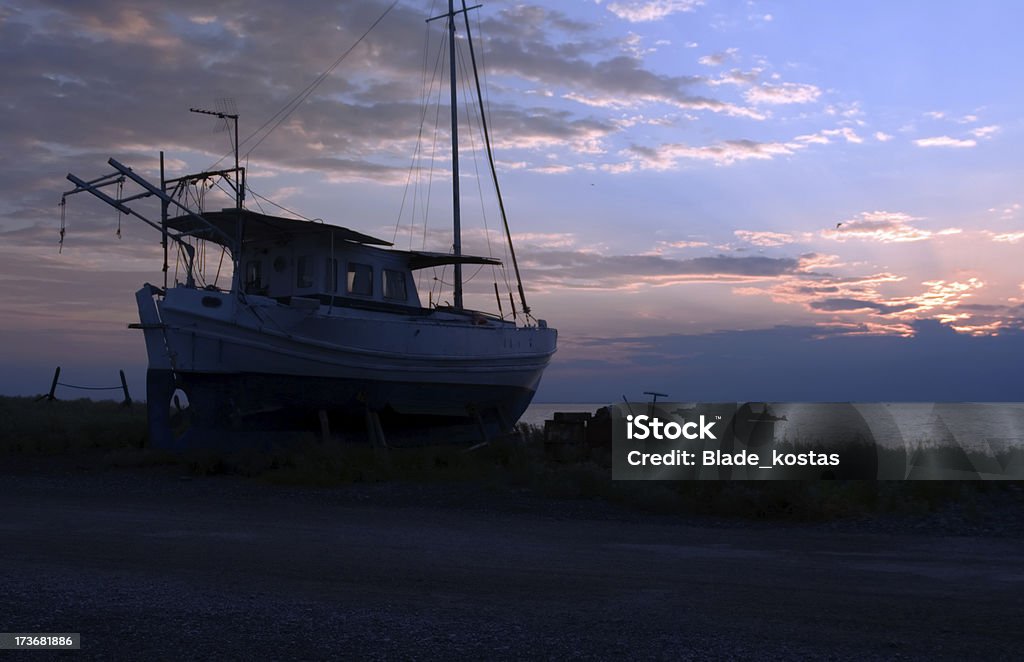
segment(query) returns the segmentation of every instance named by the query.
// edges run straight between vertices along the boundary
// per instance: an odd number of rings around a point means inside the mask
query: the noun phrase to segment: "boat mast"
[[[448,17],[450,75],[451,134],[452,148],[453,205],[453,250],[456,257],[461,256],[461,234],[458,143],[457,98],[455,34],[455,21],[454,0],[449,0]],[[462,265],[457,262],[454,265],[454,305],[456,309],[463,309],[463,296]]]
[[[447,18],[448,24],[451,124],[453,195],[453,252],[456,257],[462,256],[459,175],[458,128],[455,31],[455,19],[457,15],[482,6],[478,4],[467,8],[463,2],[463,9],[455,10],[454,0],[448,0],[448,13],[427,19],[427,23],[440,18]],[[463,294],[462,265],[456,261],[454,265],[454,308],[463,309]]]

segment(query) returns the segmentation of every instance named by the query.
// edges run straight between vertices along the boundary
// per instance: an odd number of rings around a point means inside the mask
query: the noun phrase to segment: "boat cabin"
[[[328,299],[339,297],[409,306],[420,307],[420,302],[412,279],[407,256],[401,252],[388,251],[341,239],[328,230],[321,235],[298,236],[288,241],[247,241],[241,254],[242,288],[245,293],[268,296],[272,298],[299,297]]]
[[[388,250],[391,243],[338,226],[261,214],[246,210],[227,209],[219,212],[205,212],[200,216],[181,216],[167,220],[169,228],[233,248],[240,243],[241,251],[237,261],[241,273],[240,288],[247,294],[265,296],[280,300],[289,300],[293,297],[318,300],[325,305],[378,305],[422,308],[412,275],[413,270],[449,264],[489,264],[500,265],[500,261],[489,258],[414,251]]]

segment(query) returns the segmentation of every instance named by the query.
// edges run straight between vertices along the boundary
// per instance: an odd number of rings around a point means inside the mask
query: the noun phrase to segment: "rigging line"
[[[224,260],[225,255],[227,251],[227,247],[222,245],[222,250],[218,264],[217,270],[213,284],[215,288],[219,280],[220,275]]]
[[[255,200],[256,208],[259,208],[260,212],[264,214],[266,213],[258,199]],[[245,190],[253,194],[253,197],[257,195],[248,184],[248,182],[246,182]],[[247,154],[245,161],[246,165],[245,166],[247,170],[249,166],[249,159]]]
[[[392,10],[398,4],[399,0],[395,0],[359,38],[356,42],[337,59],[331,66],[269,118],[258,128],[243,140],[239,142],[239,148],[251,140],[283,113],[287,110],[287,114],[264,135],[257,144],[252,147],[243,157],[247,158],[256,147],[308,97],[316,88],[365,38]],[[233,155],[235,150],[222,156],[207,169],[212,170],[225,159]]]
[[[474,157],[473,161],[476,178],[476,182],[480,199],[481,212],[481,216],[484,226],[484,234],[488,252],[488,257],[493,257],[493,252],[491,244],[485,204],[484,205],[482,186],[479,168],[479,162],[474,135],[474,131],[467,131],[470,142],[470,149]],[[466,115],[467,119],[478,119],[478,116],[469,101],[469,96],[466,72],[465,65],[465,60],[460,49],[459,54],[463,76],[463,99],[466,110]]]
[[[463,280],[467,283],[474,279],[479,273],[486,265],[479,265],[472,275]],[[445,281],[441,278],[435,276],[433,280],[440,282],[445,285],[452,285],[455,283]]]
[[[216,180],[214,183],[217,188],[226,195],[230,198],[233,198],[235,195],[233,191],[229,190],[222,184],[221,180]]]
[[[482,106],[470,104],[469,100],[471,95],[467,88],[469,78],[465,62],[464,51],[459,49],[459,61],[463,76],[463,98],[466,108],[466,116],[470,117],[480,123],[475,126],[483,133],[483,123],[479,113]],[[474,132],[470,130],[469,134],[474,157],[474,166],[476,171],[478,192],[480,196],[481,212],[485,228],[485,235],[488,251],[488,256],[493,257],[493,247],[491,243],[490,233],[482,189],[482,179],[479,173],[479,165],[475,143]],[[502,242],[503,253],[502,257],[501,280],[509,294],[513,291],[508,272],[503,266],[509,262],[508,247],[506,242]],[[496,266],[492,266],[492,277],[495,284],[499,280]],[[485,83],[482,89],[486,92],[488,88]],[[480,24],[479,14],[477,15],[478,28]],[[496,191],[496,196],[500,196],[500,191]],[[486,82],[486,67],[484,73]]]
[[[421,79],[422,103],[421,117],[414,159],[410,168],[410,174],[415,173],[413,192],[413,203],[410,213],[410,225],[408,241],[408,250],[412,251],[415,234],[418,206],[422,196],[421,191],[423,172],[423,130],[430,103],[430,91],[433,87],[433,77],[428,85],[427,79],[431,36],[430,24],[424,24],[424,42],[422,75]],[[415,281],[418,288],[422,283],[422,273],[418,273]],[[434,76],[436,76],[439,65],[435,63]],[[431,5],[432,16],[436,0]]]
[[[318,220],[322,221],[322,219],[316,219],[310,218],[283,206],[266,197],[261,195],[249,187],[247,187],[248,191],[256,198],[260,199],[277,208],[294,215],[300,219],[305,221],[314,222]]]
[[[435,63],[431,79],[428,84],[428,71],[431,37],[431,27],[428,23],[424,23],[424,40],[423,63],[421,82],[421,89],[423,97],[421,114],[416,147],[415,157],[410,169],[410,175],[415,172],[413,192],[413,204],[410,213],[410,225],[408,241],[408,249],[413,251],[418,208],[422,199],[423,169],[423,132],[430,104],[430,92],[439,73],[441,55],[440,49],[435,59]],[[418,271],[416,284],[418,288],[422,283],[423,273]],[[431,3],[431,15],[435,14],[434,10],[437,0]],[[424,225],[426,222],[426,210],[424,210]]]
[[[247,142],[280,114],[280,118],[274,124],[246,153],[246,158],[282,123],[298,108],[350,53],[354,51],[370,33],[392,10],[398,4],[399,0],[394,0],[387,8],[334,63],[301,92],[243,142]]]
[[[469,278],[464,279],[464,283],[468,283],[472,281],[478,275],[485,265],[481,265],[477,267],[477,268]]]
[[[493,151],[486,122],[486,117],[483,113],[483,100],[476,62],[475,51],[470,32],[470,24],[466,4],[466,0],[462,0],[467,39],[477,91],[481,106],[481,117],[487,153],[502,219],[504,224],[511,257],[517,282],[520,299],[525,317],[529,320],[530,314],[530,309],[526,303],[524,290],[510,230],[494,163]]]
[[[413,174],[418,170],[417,163],[422,161],[422,145],[423,131],[429,106],[429,90],[433,88],[433,82],[437,80],[441,57],[440,50],[435,61],[434,75],[428,88],[426,81],[430,29],[427,25],[427,43],[425,48],[422,87],[425,91],[415,149],[412,158],[399,212],[392,243],[395,243],[411,185],[414,179]],[[415,226],[415,207],[417,195],[414,189],[413,194],[413,206],[410,216],[409,249],[412,250],[413,231]]]
[[[175,243],[176,250],[175,255],[175,268],[173,278],[174,283],[177,284],[178,282],[178,271],[179,265],[182,259],[182,253],[184,249],[180,243]]]
[[[432,185],[435,167],[438,142],[442,89],[443,85],[439,84],[437,88],[437,101],[435,105],[435,116],[434,129],[432,137],[431,155],[430,164],[428,169],[426,191],[426,198],[423,208],[424,220],[423,227],[422,246],[421,250],[426,250],[427,244],[429,217],[429,213],[433,189]],[[446,38],[441,41],[440,50],[445,50],[446,43]],[[436,275],[436,266],[432,271]],[[438,299],[440,301],[440,289]],[[444,269],[442,269],[442,276],[444,273]]]
[[[255,201],[254,199],[257,208],[259,209],[261,213],[266,214],[265,210],[263,208],[258,199],[256,199]],[[252,192],[255,197],[255,192],[254,194],[250,188],[249,191],[251,194]]]
[[[482,88],[486,99],[486,111],[487,115],[492,116],[491,100],[490,95],[490,87],[488,77],[488,68],[485,60],[486,58],[487,48],[482,48],[480,55],[480,68],[483,74],[483,84]],[[485,41],[482,30],[481,12],[476,12],[477,28],[482,45]]]

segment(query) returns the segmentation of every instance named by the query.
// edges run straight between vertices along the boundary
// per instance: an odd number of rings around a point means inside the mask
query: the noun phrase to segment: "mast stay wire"
[[[491,240],[486,208],[485,204],[479,165],[479,156],[475,140],[475,131],[469,131],[470,145],[472,153],[481,208],[481,214],[483,222],[488,253],[488,257],[494,257],[494,252]],[[471,126],[476,121],[475,128],[483,133],[483,120],[480,115],[483,109],[476,104],[472,104],[470,100],[469,78],[463,50],[459,50],[460,64],[463,75],[463,99],[466,110],[466,116],[470,121]],[[502,280],[509,294],[513,292],[511,283],[508,279],[508,272],[504,267],[508,260],[508,248],[505,242],[502,242],[503,250],[503,258],[501,268]],[[491,265],[493,282],[498,283],[498,266]],[[500,191],[496,191],[496,196],[500,196]]]
[[[486,54],[487,48],[482,48],[480,54],[480,68],[484,80],[482,88],[483,98],[481,98],[482,112],[493,117],[491,104],[490,87],[488,77],[488,68],[486,62]],[[508,242],[502,242],[503,255],[502,256],[502,277],[509,292],[512,292],[512,286],[509,280],[509,271],[503,266],[509,263],[508,248]],[[483,33],[481,13],[476,11],[475,16],[477,24],[477,34],[480,35],[481,43],[486,41]],[[500,190],[495,194],[500,196]]]
[[[432,185],[438,146],[438,138],[440,130],[440,113],[441,107],[442,85],[438,83],[437,90],[437,100],[434,105],[435,111],[434,129],[432,136],[431,154],[426,187],[426,199],[423,206],[423,230],[421,242],[421,250],[427,250],[429,212],[433,189]],[[439,54],[446,52],[447,36],[446,30],[439,45]],[[442,290],[440,285],[437,292],[439,302],[441,300]],[[437,268],[433,267],[432,272],[436,277]],[[445,268],[442,268],[442,284]]]
[[[488,158],[491,166],[492,177],[497,194],[499,206],[505,229],[510,253],[514,269],[524,315],[527,321],[530,317],[530,309],[525,300],[525,294],[512,240],[511,234],[494,164],[493,151],[486,122],[486,117],[481,114],[481,118]],[[484,102],[479,77],[477,72],[475,52],[471,36],[466,0],[462,0],[464,18],[470,55],[473,66],[474,77],[481,106]]]
[[[345,58],[353,52],[376,27],[398,4],[400,0],[394,0],[376,20],[367,28],[355,42],[334,61],[330,67],[323,72],[252,133],[238,144],[238,148],[252,140],[269,125],[273,122],[273,126],[244,154],[245,159],[277,128],[293,113],[342,62]],[[208,169],[212,170],[225,159],[233,155],[234,150],[216,161]]]
[[[473,155],[473,161],[475,177],[480,202],[481,216],[484,227],[484,234],[488,257],[495,257],[491,241],[490,233],[479,165],[479,154],[476,146],[475,131],[471,130],[467,132],[470,140],[470,150]],[[473,120],[479,121],[479,108],[470,102],[470,95],[464,51],[458,50],[459,64],[462,72],[463,100],[466,112],[467,121],[473,129]],[[483,267],[482,264],[465,282],[470,282],[479,274]],[[498,282],[496,266],[491,265],[493,283]]]

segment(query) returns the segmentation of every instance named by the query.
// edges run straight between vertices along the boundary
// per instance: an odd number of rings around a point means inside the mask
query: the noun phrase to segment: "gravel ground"
[[[819,524],[786,524],[644,515],[598,502],[549,500],[530,495],[491,491],[480,485],[365,485],[334,489],[282,488],[231,477],[184,477],[171,468],[107,469],[68,462],[0,460],[0,632],[82,632],[82,651],[59,654],[88,659],[588,658],[789,659],[1019,658],[1024,638],[1024,517],[1019,490],[990,495],[967,513],[954,508],[922,518],[897,517]]]

